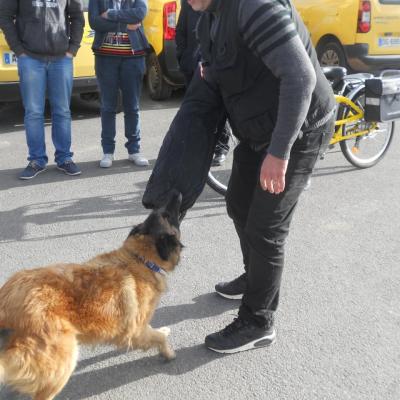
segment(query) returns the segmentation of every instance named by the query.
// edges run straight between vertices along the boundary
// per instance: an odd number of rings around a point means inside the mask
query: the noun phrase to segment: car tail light
[[[163,12],[163,18],[164,38],[166,40],[174,40],[176,35],[176,3],[174,0],[173,2],[169,2],[164,5]]]
[[[357,32],[360,33],[366,33],[370,31],[371,27],[371,2],[368,0],[361,0],[360,5],[358,17],[358,27]]]

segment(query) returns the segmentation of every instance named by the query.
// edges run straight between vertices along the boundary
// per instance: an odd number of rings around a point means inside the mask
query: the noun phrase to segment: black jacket
[[[80,0],[0,0],[0,27],[4,33],[9,46],[18,56],[23,53],[39,59],[51,60],[61,57],[67,52],[76,55],[82,38],[85,21],[82,8],[82,4]]]
[[[215,31],[215,37],[211,38],[211,28],[212,12],[207,12],[202,14],[197,30],[201,53],[205,66],[205,77],[219,86],[233,131],[242,140],[246,140],[253,149],[258,151],[267,148],[270,141],[272,132],[276,124],[278,111],[280,82],[259,58],[243,43],[239,30],[238,14],[239,0],[232,0],[226,1],[214,0],[213,4],[221,16],[219,23]],[[335,107],[335,103],[331,87],[323,74],[309,36],[297,13],[292,13],[292,18],[297,28],[298,33],[311,60],[316,74],[317,82],[313,92],[309,110],[302,129],[312,129],[318,123],[322,123]]]
[[[187,0],[182,0],[181,5],[181,9],[176,28],[176,35],[177,57],[181,71],[185,74],[192,75],[196,69],[199,59],[199,47],[195,32],[197,23],[201,13],[193,10],[191,6],[187,2]]]

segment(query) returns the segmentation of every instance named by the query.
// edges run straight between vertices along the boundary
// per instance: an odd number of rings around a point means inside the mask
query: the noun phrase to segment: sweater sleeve
[[[88,14],[90,27],[96,31],[101,32],[116,32],[120,31],[119,22],[110,21],[102,17],[101,16],[101,12],[99,2],[99,0],[89,0],[89,12]]]
[[[134,24],[141,23],[145,17],[147,13],[147,0],[136,0],[131,8],[118,10],[114,9],[107,9],[107,19],[113,21],[128,24]]]
[[[70,0],[68,7],[68,13],[70,24],[70,36],[69,47],[68,51],[74,55],[75,55],[80,47],[80,45],[82,38],[84,29],[85,21],[83,13],[82,4],[80,0]]]
[[[18,56],[24,52],[24,48],[22,43],[19,37],[17,29],[15,24],[15,20],[18,8],[18,2],[15,0],[2,0],[0,3],[0,29],[3,30],[6,40],[11,50]]]
[[[298,136],[302,125],[307,115],[316,81],[315,70],[300,38],[291,17],[291,11],[289,7],[284,5],[284,1],[270,0],[242,0],[239,10],[239,27],[245,43],[264,63],[280,82],[277,120],[273,132],[268,152],[277,157],[288,160],[292,145]]]

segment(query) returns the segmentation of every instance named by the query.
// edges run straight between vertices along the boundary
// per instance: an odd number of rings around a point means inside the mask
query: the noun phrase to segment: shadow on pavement
[[[201,344],[176,350],[177,359],[167,363],[160,355],[146,357],[88,372],[78,373],[87,367],[127,353],[125,350],[117,350],[108,352],[79,362],[74,374],[61,394],[57,396],[57,400],[81,400],[140,380],[155,375],[182,375],[217,359],[224,357],[207,349]],[[198,319],[221,314],[229,310],[238,308],[239,302],[215,297],[215,293],[208,293],[194,298],[193,303],[162,307],[157,310],[152,322],[153,327],[165,325],[169,326],[188,319]],[[0,391],[0,400],[27,400],[27,397],[16,394],[6,387]]]
[[[17,187],[24,187],[64,181],[67,185],[68,180],[78,180],[96,177],[120,174],[125,173],[132,173],[152,170],[155,160],[149,160],[150,164],[148,167],[136,167],[133,163],[126,159],[127,160],[117,160],[113,162],[113,168],[99,168],[99,161],[80,162],[76,164],[82,169],[82,174],[77,176],[68,176],[63,172],[57,169],[55,164],[49,164],[46,171],[43,172],[31,180],[20,180],[18,177],[25,165],[20,168],[0,171],[1,176],[0,185],[0,190],[5,190]]]
[[[60,224],[67,222],[91,220],[98,218],[111,220],[120,217],[128,217],[147,216],[150,212],[142,206],[141,199],[147,181],[132,183],[132,188],[136,191],[108,195],[78,198],[69,198],[65,200],[35,203],[5,211],[0,212],[0,225],[7,228],[0,231],[0,242],[29,241],[35,241],[46,240],[105,232],[109,231],[133,228],[130,224],[113,226],[102,229],[93,229],[75,230],[71,232],[63,232],[61,227],[56,234],[45,233],[45,235],[27,238],[26,226],[30,223],[34,226]],[[220,212],[206,215],[209,217],[225,213],[225,203],[223,198],[210,190],[205,190],[196,203],[196,212],[208,209],[213,210],[223,208]],[[198,218],[189,212],[184,220]]]

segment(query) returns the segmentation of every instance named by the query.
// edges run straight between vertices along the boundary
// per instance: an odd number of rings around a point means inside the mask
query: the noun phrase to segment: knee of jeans
[[[71,116],[71,112],[69,108],[56,108],[52,109],[51,113],[53,116],[57,116],[65,118],[69,118]]]
[[[101,112],[105,113],[109,113],[116,114],[117,112],[117,105],[103,104],[101,107]]]
[[[33,107],[27,106],[25,104],[25,118],[31,119],[40,119],[44,118],[44,109],[41,108],[37,106],[31,106]]]

